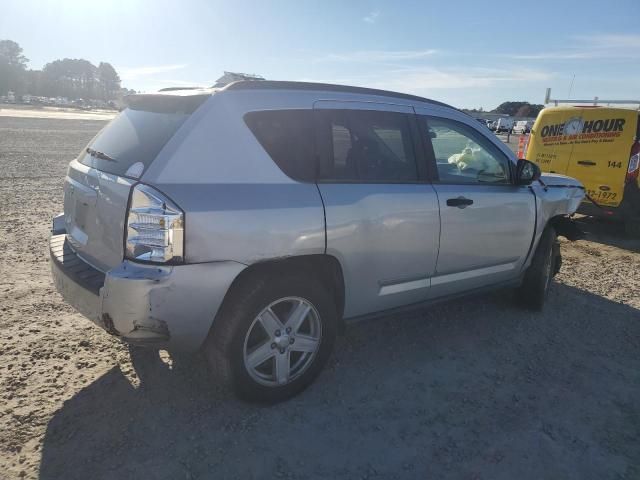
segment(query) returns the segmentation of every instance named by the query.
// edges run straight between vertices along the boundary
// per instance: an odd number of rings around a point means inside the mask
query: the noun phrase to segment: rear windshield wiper
[[[93,157],[104,160],[115,162],[117,162],[117,160],[102,152],[95,150],[91,148],[87,147],[86,152]]]

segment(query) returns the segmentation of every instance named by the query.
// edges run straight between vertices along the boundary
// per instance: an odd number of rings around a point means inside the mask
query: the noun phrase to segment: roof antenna
[[[570,99],[571,97],[572,90],[574,85],[575,78],[575,74],[573,74],[569,89],[568,96],[567,98]]]

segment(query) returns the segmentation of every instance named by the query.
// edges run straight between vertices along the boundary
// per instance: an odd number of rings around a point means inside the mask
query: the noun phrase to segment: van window
[[[313,123],[311,110],[270,110],[251,112],[247,113],[244,117],[245,122],[253,134],[272,159],[287,176],[300,181],[315,181],[315,165],[313,151]]]
[[[95,153],[92,156],[83,150],[78,158],[81,163],[107,173],[123,176],[129,176],[129,169],[134,164],[139,162],[143,165],[133,176],[138,179],[166,144],[195,109],[199,107],[208,97],[203,95],[182,97],[174,96],[147,96],[142,95],[131,100],[129,106],[113,120],[96,136],[87,147]]]
[[[316,110],[317,143],[320,160],[319,181],[363,182],[378,183],[412,181],[417,181],[416,159],[411,136],[409,120],[407,114],[366,110],[324,110]]]
[[[476,130],[462,123],[444,118],[428,117],[422,117],[425,122],[427,133],[426,137],[432,145],[439,179],[440,183],[458,184],[463,183],[491,184],[510,184],[510,160]]]

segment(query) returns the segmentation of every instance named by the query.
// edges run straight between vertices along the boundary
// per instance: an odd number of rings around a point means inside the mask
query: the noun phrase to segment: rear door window
[[[312,110],[276,110],[248,112],[243,119],[253,134],[272,159],[286,175],[297,180],[311,182],[315,181],[315,164],[313,150],[313,133]]]
[[[416,160],[408,114],[401,113],[367,110],[341,110],[321,109],[316,111],[317,146],[320,161],[319,170],[319,180],[327,182],[331,181],[361,183],[413,182],[418,180]]]
[[[135,97],[128,108],[123,111],[102,130],[89,145],[87,149],[91,154],[85,151],[80,154],[79,161],[86,165],[111,174],[139,178],[153,161],[164,146],[178,130],[193,111],[209,97],[204,95],[183,97],[175,96],[149,96]]]

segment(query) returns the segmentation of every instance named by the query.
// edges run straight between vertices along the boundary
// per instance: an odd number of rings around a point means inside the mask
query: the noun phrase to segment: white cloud
[[[437,54],[439,50],[431,49],[423,50],[399,50],[395,51],[381,50],[359,51],[329,54],[316,60],[322,62],[358,62],[367,63],[390,62],[399,62],[417,60]]]
[[[519,54],[507,55],[507,57],[519,60],[571,60],[594,59],[598,58],[605,59],[625,59],[640,58],[640,35],[632,34],[598,34],[594,35],[583,35],[571,37],[573,41],[569,47],[563,49],[532,53],[533,54]]]
[[[547,81],[551,79],[553,75],[543,70],[527,69],[511,69],[463,68],[442,69],[425,67],[423,68],[403,68],[347,78],[335,79],[299,79],[307,81],[316,81],[324,83],[337,83],[383,89],[387,90],[419,94],[427,94],[430,90],[447,89],[499,88],[504,86],[517,87],[523,84]]]
[[[640,47],[640,35],[636,34],[601,34],[599,35],[584,36],[584,35],[574,37],[579,41],[583,41],[599,48],[610,49],[618,48],[639,49]]]
[[[147,66],[128,68],[119,68],[120,76],[123,80],[134,80],[142,77],[164,73],[186,68],[187,64],[174,64],[170,65]]]
[[[595,58],[594,56],[596,52],[590,51],[550,51],[550,52],[527,54],[506,55],[510,58],[518,60],[560,60],[583,59]]]
[[[434,98],[459,107],[475,108],[481,105],[486,106],[503,102],[509,98],[505,92],[519,92],[518,97],[537,103],[545,87],[551,84],[556,75],[542,69],[524,68],[502,68],[458,67],[444,68],[418,67],[412,68],[380,69],[375,72],[334,77],[309,77],[295,78],[294,80],[366,87],[412,94],[429,98]]]
[[[372,11],[368,14],[362,19],[364,22],[372,24],[376,23],[377,20],[380,15],[380,11],[379,10],[375,10],[373,11]]]
[[[469,67],[465,68],[448,69],[426,68],[391,72],[387,79],[377,81],[379,87],[394,90],[416,92],[435,89],[460,89],[469,88],[498,87],[502,85],[515,85],[526,82],[548,81],[553,75],[543,71],[530,69],[494,69]]]

